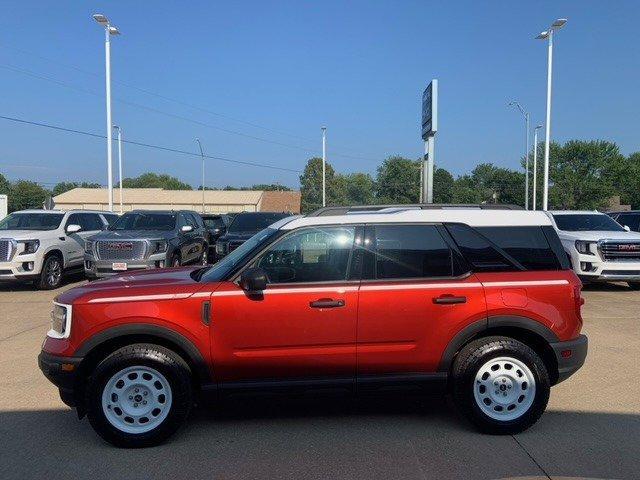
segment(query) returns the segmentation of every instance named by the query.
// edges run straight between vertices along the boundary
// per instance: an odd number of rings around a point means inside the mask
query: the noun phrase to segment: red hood
[[[118,301],[135,300],[133,297],[153,295],[166,295],[169,300],[173,294],[185,298],[202,289],[203,284],[196,281],[191,277],[191,273],[200,267],[187,267],[157,270],[149,270],[118,275],[107,279],[97,280],[81,286],[70,289],[57,297],[56,301],[66,304],[74,303],[85,303],[98,298],[112,298],[114,302]]]

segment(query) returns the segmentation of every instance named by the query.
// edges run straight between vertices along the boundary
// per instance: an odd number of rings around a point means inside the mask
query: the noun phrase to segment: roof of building
[[[264,191],[262,196],[261,211],[277,212],[298,212],[300,207],[301,199],[301,193],[298,191]]]
[[[393,208],[386,213],[382,212],[361,213],[331,216],[303,217],[298,216],[285,218],[272,227],[287,230],[301,227],[319,225],[382,223],[412,223],[439,222],[462,223],[471,226],[548,226],[552,225],[550,218],[543,212],[539,211],[509,210],[452,209],[425,210],[411,209],[405,210]]]
[[[196,204],[202,202],[202,191],[196,190],[167,190],[160,188],[124,188],[123,193],[123,201],[128,203],[143,204]],[[264,192],[260,191],[238,191],[206,190],[205,195],[205,202],[219,204],[258,204]],[[52,198],[56,204],[75,203],[108,203],[108,188],[75,188]],[[115,188],[114,193],[114,203],[119,203],[120,199],[119,189]]]

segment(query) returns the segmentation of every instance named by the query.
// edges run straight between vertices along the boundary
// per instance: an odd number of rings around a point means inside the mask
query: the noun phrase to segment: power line
[[[37,126],[65,132],[83,135],[95,138],[106,139],[105,135],[98,134],[41,122],[37,122],[18,118],[0,115],[0,119],[28,125]],[[296,173],[301,173],[301,171],[293,169],[271,165],[239,160],[230,159],[225,157],[221,157],[208,155],[204,155],[205,158],[236,164],[265,168]],[[131,140],[121,140],[125,143],[142,147],[148,148],[197,157],[201,158],[200,154],[175,148]]]
[[[119,103],[147,110],[159,114],[218,130],[228,134],[240,136],[258,141],[317,154],[317,150],[297,145],[293,145],[223,128],[180,115],[174,114],[133,102],[115,98]],[[119,81],[113,80],[113,82],[149,95],[153,96],[197,110],[268,131],[282,135],[314,143],[314,140],[286,133],[253,123],[244,121],[169,97]],[[50,82],[102,98],[101,94],[31,71],[5,64],[0,67],[19,73]],[[99,76],[98,74],[81,69],[77,67],[59,62],[55,60],[12,47],[16,50],[38,57],[59,65],[93,76]],[[357,155],[344,154],[339,151],[333,151],[334,155],[339,157],[379,162],[381,160]]]

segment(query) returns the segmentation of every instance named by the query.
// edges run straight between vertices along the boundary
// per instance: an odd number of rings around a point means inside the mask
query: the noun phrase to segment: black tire
[[[134,344],[120,348],[111,354],[98,364],[89,378],[87,384],[85,404],[88,418],[93,428],[104,440],[118,447],[135,448],[151,447],[160,444],[174,433],[186,420],[192,406],[193,400],[191,372],[187,363],[179,355],[162,346],[150,344]],[[163,375],[170,387],[171,403],[165,418],[151,430],[141,433],[125,432],[112,423],[105,414],[102,404],[103,392],[109,381],[122,370],[133,367],[150,368]],[[126,401],[123,392],[122,401]],[[111,411],[111,405],[106,407]],[[121,411],[121,415],[127,414]]]
[[[170,263],[169,267],[180,267],[182,264],[182,260],[180,254],[176,252],[171,256]]]
[[[640,282],[627,282],[630,289],[635,291],[640,290]]]
[[[485,433],[502,435],[519,433],[527,429],[537,421],[544,411],[548,402],[550,391],[550,384],[549,375],[543,361],[538,354],[526,345],[512,338],[499,336],[492,336],[479,339],[471,342],[462,349],[455,359],[452,370],[453,388],[453,398],[456,405],[463,415],[469,419],[479,430]],[[521,362],[529,369],[535,380],[535,392],[532,403],[518,418],[506,420],[500,420],[492,418],[480,408],[475,398],[476,376],[482,367],[488,362],[499,357],[509,357]],[[496,404],[496,408],[503,408]]]
[[[63,261],[60,255],[53,253],[46,257],[43,263],[40,275],[35,284],[38,289],[43,290],[51,290],[59,287],[62,282],[63,272]]]

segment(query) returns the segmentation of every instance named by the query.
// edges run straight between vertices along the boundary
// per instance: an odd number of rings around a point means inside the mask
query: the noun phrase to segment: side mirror
[[[77,224],[68,224],[66,228],[66,233],[71,234],[79,232],[82,230],[81,226]]]
[[[181,232],[186,233],[193,231],[193,227],[190,225],[185,225],[181,227]]]
[[[267,283],[267,274],[263,269],[259,268],[249,268],[242,273],[240,279],[240,286],[243,290],[247,292],[252,293],[260,292],[266,289]]]
[[[632,231],[631,230],[629,226],[625,225],[623,225],[623,228],[628,232]]]

